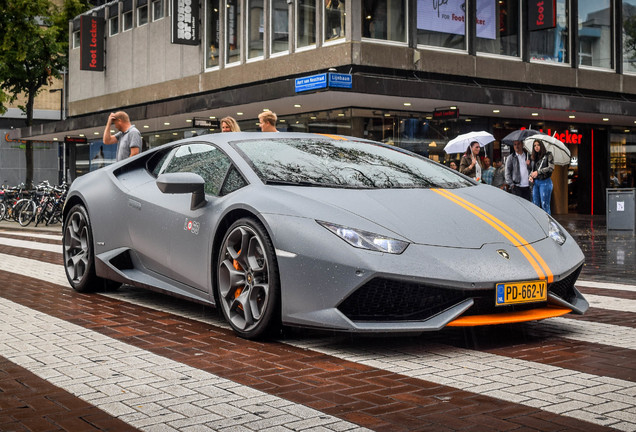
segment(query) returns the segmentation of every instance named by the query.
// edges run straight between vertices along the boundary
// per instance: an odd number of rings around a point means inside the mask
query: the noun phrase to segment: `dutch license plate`
[[[496,305],[506,305],[520,303],[525,303],[545,301],[547,300],[547,284],[545,280],[539,280],[537,281],[527,281],[507,283],[500,283],[496,285]]]

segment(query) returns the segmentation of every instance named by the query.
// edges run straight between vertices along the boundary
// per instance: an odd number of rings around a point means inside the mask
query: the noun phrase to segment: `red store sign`
[[[554,28],[556,27],[556,0],[528,0],[528,25],[529,31],[533,31]]]

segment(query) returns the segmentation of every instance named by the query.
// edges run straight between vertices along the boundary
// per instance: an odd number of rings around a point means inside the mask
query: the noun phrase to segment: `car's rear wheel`
[[[95,275],[95,263],[93,245],[93,238],[92,231],[88,214],[84,206],[78,204],[71,208],[64,222],[63,233],[63,253],[64,265],[68,281],[74,290],[81,292],[91,292],[104,287],[105,281]]]
[[[253,339],[271,335],[280,326],[280,293],[279,278],[274,247],[264,227],[258,222],[250,218],[241,218],[230,226],[223,239],[217,262],[217,292],[221,310],[225,318],[237,334],[244,338]]]

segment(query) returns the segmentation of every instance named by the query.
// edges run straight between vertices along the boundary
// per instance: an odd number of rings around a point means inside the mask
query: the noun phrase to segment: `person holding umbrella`
[[[481,148],[479,141],[472,141],[466,150],[460,161],[459,171],[463,174],[473,178],[480,183],[481,180],[483,167],[479,155]]]
[[[534,204],[542,208],[546,213],[551,214],[550,204],[551,196],[553,185],[551,178],[552,173],[554,170],[554,159],[552,153],[546,150],[545,146],[541,140],[535,139],[533,143],[533,149],[531,157],[531,165],[529,177],[529,181],[534,184],[533,189],[533,200]]]

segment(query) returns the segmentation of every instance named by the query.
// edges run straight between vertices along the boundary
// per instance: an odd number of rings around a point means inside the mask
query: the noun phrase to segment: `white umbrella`
[[[444,149],[447,154],[458,153],[464,153],[472,142],[478,142],[482,148],[495,140],[493,135],[485,131],[480,131],[478,132],[471,132],[462,134],[451,140],[447,143]]]
[[[524,140],[524,148],[531,153],[533,149],[533,144],[536,139],[542,141],[547,151],[551,152],[554,158],[555,165],[569,165],[571,158],[571,152],[563,142],[552,136],[543,134],[536,135],[532,135]]]

